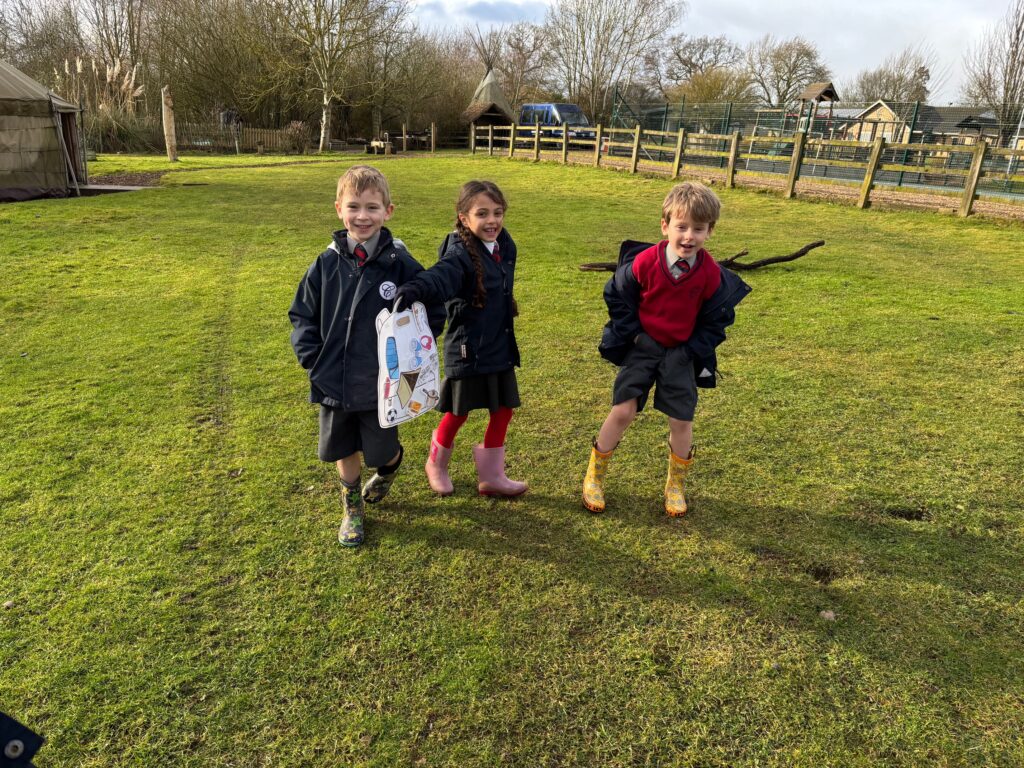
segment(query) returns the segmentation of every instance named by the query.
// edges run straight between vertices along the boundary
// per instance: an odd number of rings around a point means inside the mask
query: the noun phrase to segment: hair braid
[[[472,306],[478,309],[484,308],[486,299],[486,292],[484,284],[484,269],[478,239],[457,217],[455,225],[456,232],[462,241],[473,263],[476,279],[476,283]]]

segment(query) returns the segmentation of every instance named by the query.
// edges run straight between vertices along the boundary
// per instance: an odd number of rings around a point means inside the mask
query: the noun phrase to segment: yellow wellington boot
[[[583,486],[583,504],[588,511],[598,513],[605,511],[605,502],[603,490],[603,484],[609,462],[613,451],[602,452],[598,450],[595,442],[593,446],[589,463]]]
[[[665,490],[665,510],[668,515],[674,517],[684,516],[688,509],[685,497],[685,480],[688,469],[693,462],[694,450],[692,446],[686,459],[675,456],[670,447],[670,455],[668,463],[668,475]]]

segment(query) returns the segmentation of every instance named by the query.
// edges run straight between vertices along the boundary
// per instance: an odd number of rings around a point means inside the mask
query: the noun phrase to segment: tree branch
[[[771,257],[748,263],[739,262],[738,259],[749,254],[746,248],[730,258],[716,261],[720,265],[737,271],[750,270],[773,264],[793,261],[805,255],[812,250],[826,244],[824,240],[820,240],[808,244],[793,253],[781,256]],[[582,264],[578,267],[582,271],[605,271],[614,272],[617,267],[617,262],[595,262]]]

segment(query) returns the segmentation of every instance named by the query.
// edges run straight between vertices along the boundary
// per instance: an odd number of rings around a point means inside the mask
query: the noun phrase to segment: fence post
[[[673,164],[671,179],[677,178],[679,174],[685,145],[686,132],[684,128],[680,127],[678,132],[675,150],[675,156]]]
[[[568,126],[563,123],[562,142],[562,164],[564,165],[568,163]]]
[[[884,150],[885,142],[884,137],[880,136],[875,139],[863,180],[857,206],[862,209],[870,205],[869,197],[880,160]]]
[[[475,122],[471,122],[470,127],[470,150],[471,154],[475,155],[476,151],[476,126]]]
[[[488,155],[493,157],[494,143],[494,128],[493,124],[488,126]]]
[[[594,159],[594,166],[598,167],[600,164],[601,147],[603,140],[603,127],[601,123],[596,126],[596,135]]]
[[[739,149],[741,137],[741,132],[737,130],[733,133],[730,149],[730,153],[728,161],[727,176],[726,184],[727,188],[733,188],[735,185],[735,176],[739,153]]]
[[[540,158],[540,148],[541,126],[540,120],[538,117],[535,121],[534,150],[534,162],[539,162]]]
[[[964,192],[959,212],[959,217],[965,217],[970,215],[976,194],[977,185],[979,180],[988,146],[987,140],[979,137],[979,141],[975,148],[970,171],[966,179]]]
[[[408,141],[407,130],[407,126],[404,122],[402,125],[402,152],[406,154],[408,150],[408,146],[407,139]]]
[[[784,197],[788,199],[793,197],[795,193],[795,186],[799,176],[800,167],[802,163],[806,138],[806,133],[796,133],[794,137],[794,142],[793,151]]]
[[[513,122],[510,127],[510,140],[508,153],[508,157],[513,159],[515,147],[518,125]]]
[[[431,153],[436,153],[436,123],[432,122],[431,125]]]
[[[630,172],[634,174],[637,172],[638,164],[639,152],[641,133],[641,127],[638,122],[635,131],[631,161],[631,167]]]

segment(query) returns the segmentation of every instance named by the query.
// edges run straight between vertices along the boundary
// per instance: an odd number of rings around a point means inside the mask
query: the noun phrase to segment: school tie
[[[492,257],[496,263],[500,263],[501,259],[500,256],[499,247],[497,242],[495,242],[494,247],[491,253]]]
[[[367,259],[368,255],[366,250],[362,244],[357,244],[354,249],[354,254],[357,260],[359,268],[360,267],[364,266]]]

